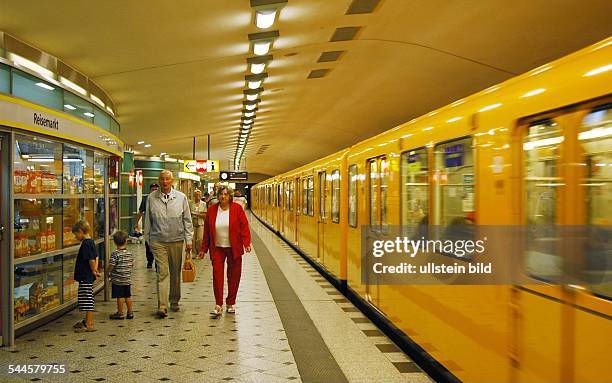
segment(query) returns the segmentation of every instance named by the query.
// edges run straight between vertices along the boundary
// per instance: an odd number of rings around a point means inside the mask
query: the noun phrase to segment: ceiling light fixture
[[[264,72],[266,65],[265,63],[261,63],[257,64],[256,63],[252,63],[250,66],[250,70],[252,74],[259,74]]]
[[[277,12],[275,8],[270,10],[266,10],[256,11],[256,26],[261,29],[267,29],[273,25],[276,17]]]
[[[247,59],[247,64],[252,74],[260,74],[264,72],[266,67],[273,58],[273,55],[267,55],[263,56],[252,57]]]
[[[251,119],[247,119],[249,120],[244,120],[243,123],[246,124],[250,124],[254,121]]]
[[[260,56],[266,55],[271,49],[273,43],[275,39],[279,37],[279,33],[277,29],[276,31],[263,32],[250,34],[248,36],[249,40],[252,45],[252,50],[255,55]]]
[[[151,147],[153,145],[151,144],[145,144],[144,147],[147,148]]]
[[[76,110],[77,108],[69,104],[65,104],[64,107],[69,110]]]
[[[49,90],[54,90],[55,88],[45,83],[41,82],[38,82],[34,84],[42,88]]]
[[[61,83],[71,89],[83,95],[87,95],[87,93],[86,89],[80,86],[64,77],[60,76],[60,83]]]
[[[249,111],[251,112],[245,112],[244,115],[246,117],[251,117],[255,116],[255,112],[253,111]]]
[[[138,141],[137,144],[140,144],[138,145],[143,144],[146,142],[142,140]]]
[[[246,105],[245,107],[247,110],[252,111],[256,109],[257,108],[256,104],[248,104],[250,105]]]
[[[86,117],[87,116],[92,118],[96,116],[92,113],[90,112],[89,112],[85,112],[83,113]]]

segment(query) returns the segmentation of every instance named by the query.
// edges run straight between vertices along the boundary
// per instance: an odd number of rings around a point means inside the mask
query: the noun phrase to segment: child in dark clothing
[[[112,236],[117,249],[111,254],[109,262],[108,273],[110,277],[112,285],[112,298],[116,298],[117,302],[117,312],[110,315],[110,319],[134,319],[133,308],[133,304],[131,296],[131,277],[134,260],[133,254],[125,248],[128,236],[124,231],[119,230]],[[123,311],[124,301],[127,307],[127,316],[124,318]]]
[[[93,320],[94,305],[93,286],[94,281],[102,275],[98,271],[98,256],[95,243],[91,238],[90,234],[91,230],[87,221],[80,220],[73,226],[72,231],[76,237],[81,243],[75,264],[74,275],[74,279],[79,283],[78,292],[78,304],[79,310],[85,312],[85,319],[74,325],[76,332],[95,332]]]

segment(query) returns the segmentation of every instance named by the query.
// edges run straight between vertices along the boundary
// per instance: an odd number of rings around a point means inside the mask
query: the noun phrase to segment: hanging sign
[[[195,173],[206,173],[219,172],[219,160],[188,160],[184,162],[184,172]]]

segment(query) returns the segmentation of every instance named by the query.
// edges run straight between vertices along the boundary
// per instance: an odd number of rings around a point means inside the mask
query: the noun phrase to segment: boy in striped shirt
[[[112,298],[116,298],[117,302],[117,312],[110,315],[110,319],[124,319],[123,308],[124,301],[127,306],[127,319],[134,319],[133,308],[133,303],[131,297],[131,277],[134,260],[134,256],[126,247],[128,236],[124,231],[118,230],[113,236],[113,240],[117,248],[111,255],[109,261],[109,271],[112,287]]]

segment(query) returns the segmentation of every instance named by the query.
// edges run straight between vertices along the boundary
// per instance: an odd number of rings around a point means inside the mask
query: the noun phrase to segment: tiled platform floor
[[[103,302],[101,293],[97,298],[94,333],[74,334],[72,324],[82,317],[76,309],[55,321],[17,339],[15,348],[0,348],[1,365],[0,381],[127,382],[155,382],[166,381],[189,382],[291,382],[302,381],[280,317],[257,256],[257,250],[244,258],[242,278],[235,315],[226,314],[215,320],[207,315],[214,305],[209,259],[197,261],[197,282],[183,285],[180,311],[163,320],[153,317],[156,307],[156,273],[145,267],[144,245],[130,245],[137,259],[132,290],[135,302],[135,320],[110,321],[107,316],[116,310],[114,301]],[[304,261],[255,219],[251,217],[252,228],[260,237],[296,293],[343,373],[349,382],[430,382],[426,376],[355,308]],[[7,364],[41,364],[45,363],[65,364],[70,372],[65,375],[10,377],[5,373]]]

